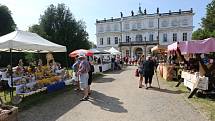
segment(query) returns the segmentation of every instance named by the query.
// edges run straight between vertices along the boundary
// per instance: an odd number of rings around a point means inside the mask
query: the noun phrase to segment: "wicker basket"
[[[7,113],[1,113],[0,116],[0,121],[18,121],[18,108],[13,106],[4,105],[4,107],[6,107],[10,109],[11,110]]]

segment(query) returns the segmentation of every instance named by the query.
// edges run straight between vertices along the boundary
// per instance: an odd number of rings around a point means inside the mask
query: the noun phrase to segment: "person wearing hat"
[[[78,71],[80,86],[80,88],[84,90],[84,96],[81,100],[80,98],[80,101],[87,101],[89,97],[88,96],[88,92],[89,94],[88,89],[88,82],[89,76],[88,72],[90,71],[90,67],[89,63],[86,59],[85,55],[83,54],[81,54],[79,55],[80,63]]]
[[[154,74],[154,69],[155,65],[153,60],[152,59],[150,55],[149,54],[146,58],[146,61],[144,61],[144,69],[145,83],[146,88],[147,90],[150,86],[151,87],[152,82],[152,78]]]

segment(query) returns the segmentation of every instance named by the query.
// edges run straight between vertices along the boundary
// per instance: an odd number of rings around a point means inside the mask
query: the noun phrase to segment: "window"
[[[177,40],[177,33],[173,33],[173,42],[176,42]]]
[[[163,42],[167,42],[167,34],[165,34],[167,33],[163,34]]]
[[[100,45],[103,45],[103,38],[100,38]]]
[[[119,31],[118,24],[115,24],[114,27],[114,31]]]
[[[182,24],[184,26],[188,25],[188,20],[187,19],[183,19]]]
[[[128,36],[126,36],[126,42],[129,43],[130,41],[130,37]]]
[[[162,27],[167,27],[168,26],[168,22],[169,21],[165,20],[163,21],[162,22]]]
[[[128,23],[126,23],[125,26],[125,30],[129,30],[130,28]]]
[[[111,31],[110,25],[107,25],[106,27],[106,31],[109,32]]]
[[[187,41],[187,33],[183,33],[183,41]]]
[[[150,34],[149,37],[149,41],[153,41],[153,34]]]
[[[138,24],[134,23],[133,22],[132,29],[137,29],[136,25]]]
[[[136,41],[141,42],[142,40],[142,35],[136,35]]]
[[[143,28],[142,27],[141,23],[137,23],[137,28],[139,29]]]
[[[108,37],[107,39],[107,43],[109,46],[111,42],[110,41],[110,37]]]
[[[178,21],[176,19],[172,21],[171,24],[173,26],[178,26]]]
[[[104,32],[104,29],[102,25],[101,24],[98,31],[100,32]]]
[[[152,19],[150,22],[149,20],[149,28],[155,27],[154,26]]]
[[[126,56],[129,56],[129,50],[126,50]]]
[[[115,37],[115,44],[118,44],[118,37]]]

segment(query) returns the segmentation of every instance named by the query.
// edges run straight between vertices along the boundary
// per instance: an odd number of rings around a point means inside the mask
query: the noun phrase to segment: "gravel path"
[[[93,92],[91,96],[89,101],[84,102],[80,102],[81,94],[77,94],[73,92],[66,92],[63,94],[52,99],[48,102],[35,106],[19,114],[20,121],[206,121],[206,119],[193,107],[184,100],[179,91],[175,91],[169,88],[165,85],[161,84],[162,89],[156,88],[157,84],[155,79],[153,85],[155,88],[147,90],[143,88],[141,89],[138,88],[138,78],[134,77],[134,71],[135,67],[128,67],[123,71],[111,72],[107,73],[104,77],[95,81],[92,86]]]

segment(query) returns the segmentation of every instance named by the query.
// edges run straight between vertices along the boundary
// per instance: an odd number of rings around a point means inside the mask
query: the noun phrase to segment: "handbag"
[[[135,74],[136,77],[139,77],[139,71],[140,70],[136,69]]]

